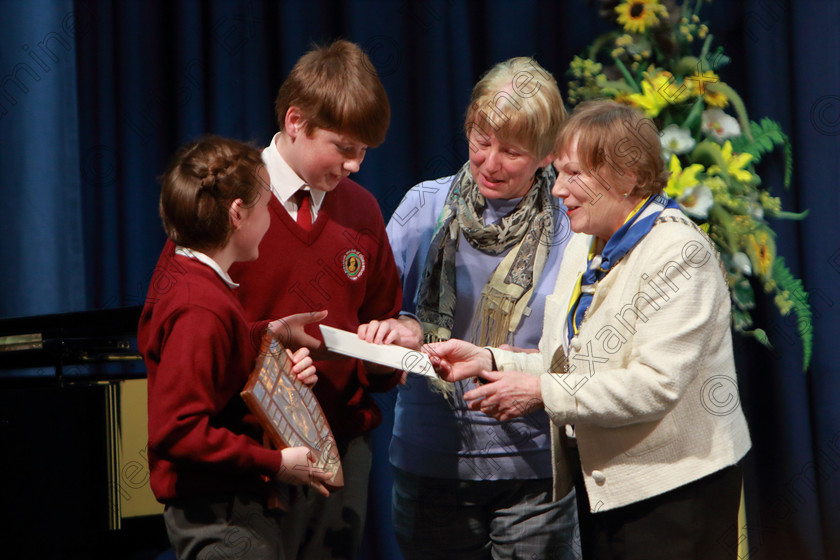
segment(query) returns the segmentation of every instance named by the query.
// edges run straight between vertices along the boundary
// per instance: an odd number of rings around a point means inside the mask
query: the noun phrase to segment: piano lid
[[[142,306],[126,307],[45,315],[0,319],[0,370],[49,367],[61,368],[67,365],[141,361],[136,345],[136,333]]]

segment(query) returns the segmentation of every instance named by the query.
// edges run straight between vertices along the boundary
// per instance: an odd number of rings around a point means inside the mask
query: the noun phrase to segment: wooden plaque
[[[263,337],[255,368],[251,374],[241,395],[248,407],[257,417],[273,445],[279,449],[298,446],[308,447],[315,457],[315,467],[330,472],[333,476],[325,485],[332,490],[344,486],[342,467],[334,437],[318,402],[311,389],[290,374],[290,363],[283,345],[267,331]]]

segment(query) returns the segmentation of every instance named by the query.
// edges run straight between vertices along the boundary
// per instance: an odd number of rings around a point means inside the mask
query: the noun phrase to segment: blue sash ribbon
[[[580,277],[576,285],[567,319],[568,335],[570,339],[577,334],[585,314],[591,303],[598,283],[624,255],[633,249],[637,243],[649,233],[662,211],[669,208],[679,209],[679,205],[673,199],[661,194],[649,198],[643,204],[641,208],[634,212],[606,243],[601,255],[590,254],[586,270]]]

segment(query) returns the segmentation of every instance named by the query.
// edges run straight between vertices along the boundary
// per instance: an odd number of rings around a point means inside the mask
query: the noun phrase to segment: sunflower
[[[665,6],[661,5],[659,0],[626,0],[614,8],[618,16],[618,21],[623,27],[626,32],[633,33],[644,33],[648,27],[653,27],[659,24],[661,18],[665,18],[669,15]]]

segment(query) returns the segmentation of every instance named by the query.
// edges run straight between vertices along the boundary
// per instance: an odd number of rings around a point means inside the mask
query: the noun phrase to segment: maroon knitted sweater
[[[329,313],[323,324],[354,332],[360,324],[397,316],[401,308],[401,285],[377,201],[368,191],[349,179],[343,179],[334,191],[327,193],[310,231],[303,231],[275,197],[270,203],[271,225],[260,246],[259,260],[234,264],[230,270],[231,279],[241,284],[237,292],[249,320],[274,319],[296,313],[327,309]],[[368,375],[363,363],[354,358],[316,362],[319,378],[314,390],[336,438],[344,439],[356,436],[377,426],[381,421],[381,413],[369,393],[390,390],[398,380],[398,375]],[[310,325],[306,332],[320,339],[318,325]]]
[[[138,328],[138,346],[144,357],[148,375],[149,452],[151,487],[157,499],[163,502],[180,497],[216,496],[230,492],[265,492],[265,477],[272,478],[280,468],[282,457],[279,451],[262,448],[262,429],[238,396],[255,364],[260,334],[265,325],[250,325],[234,293],[210,267],[196,260],[173,254],[174,247],[170,242],[164,249],[155,271]]]

